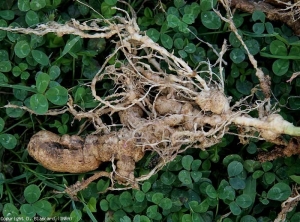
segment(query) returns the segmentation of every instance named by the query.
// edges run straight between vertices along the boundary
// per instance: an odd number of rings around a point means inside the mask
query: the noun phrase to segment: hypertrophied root
[[[65,135],[61,137],[51,132],[47,131],[41,131],[33,135],[28,145],[28,151],[30,155],[44,166],[46,168],[58,172],[82,173],[94,170],[98,168],[101,162],[98,152],[100,145],[96,136],[91,135],[85,138],[85,140],[77,136],[73,136]]]

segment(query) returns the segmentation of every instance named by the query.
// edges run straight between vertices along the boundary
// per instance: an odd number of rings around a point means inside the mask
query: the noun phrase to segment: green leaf
[[[289,176],[289,177],[298,184],[300,184],[300,176],[294,175],[293,175]]]
[[[231,202],[229,205],[230,211],[231,211],[233,215],[240,215],[242,211],[241,210],[241,209],[237,204],[236,202]]]
[[[28,94],[28,93],[27,91],[22,89],[18,89],[14,88],[13,91],[13,95],[14,93],[15,98],[22,101],[25,100]]]
[[[37,114],[45,114],[48,110],[48,102],[46,97],[42,94],[35,94],[30,97],[30,106],[33,111]]]
[[[202,11],[208,11],[210,10],[216,5],[217,1],[215,0],[201,0],[200,3],[200,7]]]
[[[263,23],[255,23],[252,27],[253,32],[256,34],[260,35],[264,32],[265,28],[265,27]]]
[[[19,108],[6,108],[6,113],[9,117],[16,118],[21,117],[25,112],[26,111]],[[24,104],[20,101],[10,101],[10,104],[20,106],[21,106]]]
[[[241,93],[244,95],[248,95],[250,94],[253,87],[253,84],[249,81],[247,80],[241,81],[239,78],[236,82],[236,89]]]
[[[272,65],[272,71],[273,71],[275,75],[280,76],[282,76],[287,73],[287,72],[289,68],[289,60],[283,59],[278,59],[274,61]]]
[[[280,182],[276,184],[268,191],[267,196],[268,199],[279,201],[285,201],[291,194],[291,188],[287,184]]]
[[[37,185],[33,184],[28,186],[27,186],[24,191],[24,195],[25,199],[28,203],[33,203],[37,201],[40,197],[41,195],[41,191],[39,187]]]
[[[193,222],[192,217],[190,214],[184,214],[182,217],[181,222]]]
[[[184,7],[184,14],[192,14],[195,19],[197,18],[201,11],[200,5],[198,3],[194,2],[190,5],[188,5]]]
[[[264,173],[262,170],[258,170],[254,172],[252,176],[254,179],[257,179],[261,177]]]
[[[20,38],[20,34],[13,32],[7,32],[7,36],[10,41],[14,42],[18,39]],[[21,26],[17,23],[15,22],[11,22],[13,23],[9,24],[10,27],[19,27]]]
[[[233,16],[233,21],[237,29],[238,28],[244,23],[244,18],[241,14],[237,13],[236,12]]]
[[[268,162],[263,162],[261,165],[263,169],[265,172],[269,171],[273,168],[273,164],[272,163],[267,161]]]
[[[6,37],[7,31],[1,30],[0,31],[0,41]],[[0,20],[0,27],[7,27],[7,22],[5,20],[1,19]]]
[[[205,190],[207,195],[211,198],[217,198],[218,195],[217,192],[214,187],[210,184],[206,187],[206,189]]]
[[[121,205],[119,201],[119,197],[117,196],[113,196],[113,197],[109,199],[109,206],[111,210],[116,211],[120,209],[121,207]]]
[[[100,207],[102,211],[108,211],[109,208],[108,201],[104,199],[103,198],[100,202]]]
[[[165,48],[170,49],[173,47],[173,41],[171,37],[167,34],[162,33],[160,37],[161,41],[162,44]]]
[[[149,218],[156,220],[160,220],[162,219],[162,215],[158,212],[158,206],[156,205],[151,205],[153,206],[149,206],[147,209],[146,213]]]
[[[145,198],[145,193],[143,191],[137,190],[135,194],[135,199],[139,202],[143,202]]]
[[[173,184],[177,177],[176,176],[176,175],[171,172],[167,171],[163,173],[160,178],[163,184],[168,185],[169,185]]]
[[[117,0],[105,0],[105,3],[111,6],[115,6],[117,2]]]
[[[236,203],[242,208],[247,208],[251,206],[252,202],[252,200],[250,196],[246,194],[243,194],[239,196],[236,199]]]
[[[70,221],[75,222],[81,221],[82,217],[82,212],[79,210],[75,209],[71,212],[70,217],[73,219]]]
[[[144,10],[144,13],[145,17],[150,18],[154,17],[153,16],[153,13],[151,9],[148,7],[147,6]]]
[[[49,73],[50,79],[53,80],[57,79],[59,76],[61,72],[60,68],[58,66],[54,65],[55,66],[51,66],[48,73]]]
[[[0,132],[2,132],[4,128],[5,124],[4,120],[0,117]]]
[[[174,44],[175,48],[179,49],[183,49],[184,45],[184,42],[182,38],[177,38],[174,40]]]
[[[221,26],[221,20],[217,14],[213,11],[205,11],[201,13],[201,21],[204,26],[209,29],[219,29]]]
[[[1,17],[6,20],[10,20],[14,19],[15,14],[14,11],[10,10],[1,10],[0,13],[0,17]]]
[[[245,60],[245,54],[243,50],[239,48],[234,48],[230,53],[230,57],[233,62],[237,64],[238,64]]]
[[[119,201],[123,207],[127,207],[133,204],[132,196],[131,196],[130,192],[126,191],[124,191],[124,193],[123,191],[119,197]]]
[[[56,105],[65,105],[67,103],[68,99],[68,93],[67,89],[59,85],[51,88],[46,91],[45,95],[50,102]]]
[[[158,192],[158,193],[153,194],[152,198],[152,202],[156,204],[160,204],[159,203],[163,198],[164,194],[163,196],[163,193]]]
[[[240,47],[241,43],[240,41],[236,36],[234,32],[230,32],[229,37],[229,42],[231,46],[236,48],[239,47]],[[240,30],[238,30],[238,32],[241,36],[242,38],[243,34],[241,30]]]
[[[265,14],[261,11],[255,11],[252,13],[252,17],[253,21],[258,21],[258,20],[264,23],[265,21]]]
[[[268,34],[274,34],[274,28],[272,24],[273,23],[267,22],[265,24],[266,29]]]
[[[183,157],[181,161],[182,163],[183,168],[187,170],[190,170],[191,169],[191,165],[193,161],[193,157],[191,155],[187,155]]]
[[[44,66],[48,65],[49,63],[49,59],[47,55],[43,52],[39,50],[32,50],[32,52],[31,52],[33,57],[36,62]]]
[[[252,173],[256,170],[260,168],[261,164],[257,161],[253,160],[245,160],[243,165],[246,170],[251,173]]]
[[[182,21],[188,24],[193,24],[195,21],[195,16],[192,14],[184,14],[182,18]]]
[[[250,154],[255,154],[257,151],[257,147],[255,143],[252,142],[251,141],[247,147],[247,152]]]
[[[101,14],[105,17],[110,17],[116,13],[116,9],[113,9],[111,5],[110,5],[105,2],[104,1],[101,5]]]
[[[245,180],[242,179],[237,177],[233,177],[235,178],[230,178],[229,181],[230,184],[235,190],[244,189],[246,185]]]
[[[276,177],[274,173],[272,172],[266,172],[263,176],[264,182],[267,184],[272,184],[275,180]]]
[[[146,193],[147,192],[149,191],[151,187],[151,183],[149,182],[144,182],[142,186],[142,191]]]
[[[185,170],[181,170],[178,175],[179,180],[185,185],[192,184],[192,181],[191,176],[189,171]]]
[[[163,210],[167,210],[171,209],[172,205],[172,200],[168,198],[164,198],[160,200],[159,205]]]
[[[83,5],[80,4],[78,7],[79,10],[81,15],[85,16],[89,14],[88,13],[90,12],[90,10],[87,6]]]
[[[7,218],[10,218],[19,216],[19,210],[11,203],[6,203],[3,208],[2,211],[3,216]]]
[[[253,216],[249,215],[246,215],[242,217],[240,221],[241,222],[257,222],[257,221]]]
[[[179,21],[178,26],[179,31],[185,33],[189,33],[188,25],[185,23],[181,21]]]
[[[25,11],[23,12],[30,10],[30,0],[18,0],[18,7],[20,11]]]
[[[229,177],[232,177],[240,174],[243,170],[243,166],[240,162],[236,161],[234,161],[230,163],[227,168],[228,173]]]
[[[42,217],[49,217],[51,215],[52,211],[52,206],[49,201],[44,200],[40,200],[38,201],[34,203],[33,202],[33,207],[38,215]]]
[[[15,77],[18,77],[22,72],[22,71],[19,66],[15,66],[14,68],[13,66],[12,72]]]
[[[282,56],[286,56],[287,54],[287,48],[285,44],[281,41],[277,40],[275,40],[271,42],[270,46],[270,50],[271,54],[276,55]]]
[[[257,40],[253,39],[249,39],[245,41],[245,43],[249,51],[252,55],[256,55],[259,51],[260,53],[260,46]]]
[[[4,148],[9,149],[13,149],[15,148],[17,144],[17,140],[13,135],[4,133],[2,134],[0,134],[0,143]]]
[[[69,40],[65,46],[63,51],[60,57],[59,58],[59,59],[63,57],[65,55],[70,52],[70,51],[76,43],[80,40],[80,36],[78,36],[76,37],[71,40]]]
[[[5,50],[0,50],[0,60],[3,61],[9,60],[9,56],[7,51]]]
[[[191,174],[192,179],[196,182],[198,182],[202,177],[202,172],[198,171],[192,171]]]
[[[187,57],[187,53],[183,50],[179,50],[178,53],[179,54],[181,58],[186,58]]]
[[[21,79],[23,80],[27,80],[28,79],[30,75],[29,72],[22,72],[21,75]]]
[[[202,162],[200,159],[195,159],[197,160],[193,160],[191,167],[192,170],[194,171],[198,171],[199,168]]]
[[[22,214],[26,216],[31,218],[35,216],[36,214],[36,212],[34,208],[31,204],[22,204],[20,208],[21,215]]]
[[[37,91],[42,94],[43,93],[45,92],[49,84],[50,80],[50,76],[47,74],[45,73],[41,73],[37,75],[36,84]]]
[[[300,46],[293,46],[290,48],[289,55],[290,56],[299,56],[300,54]]]
[[[188,53],[194,53],[196,51],[196,47],[193,43],[189,43],[185,46],[184,50]]]
[[[95,197],[91,197],[88,202],[87,205],[87,206],[91,213],[92,212],[97,212],[96,205],[97,201]]]
[[[150,222],[150,219],[147,217],[143,215],[135,215],[133,219],[133,222]]]
[[[180,21],[178,17],[176,15],[170,14],[167,16],[168,27],[174,28],[177,27]]]
[[[160,35],[159,31],[155,30],[157,29],[151,28],[147,30],[146,33],[154,42],[157,42],[159,39]]]
[[[45,7],[46,5],[46,0],[31,0],[30,4],[30,8],[35,11],[37,11]]]
[[[183,0],[174,0],[174,4],[176,8],[178,8],[182,7],[187,3]]]
[[[11,70],[11,62],[9,61],[1,61],[0,64],[0,72],[10,72]]]
[[[300,221],[300,212],[298,212],[294,214],[290,220],[292,222],[296,222]]]
[[[25,18],[26,24],[27,22],[28,26],[32,26],[38,24],[40,22],[39,19],[38,14],[35,12],[31,10],[29,10],[26,14]]]

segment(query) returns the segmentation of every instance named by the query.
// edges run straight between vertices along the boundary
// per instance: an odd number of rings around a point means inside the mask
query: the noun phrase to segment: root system
[[[73,20],[63,25],[55,22],[38,25],[36,29],[26,28],[0,28],[8,31],[29,34],[42,35],[51,32],[61,36],[70,34],[77,35],[83,38],[103,38],[112,39],[115,44],[115,50],[106,60],[90,84],[93,96],[101,104],[96,108],[87,112],[79,111],[70,94],[68,105],[62,112],[69,112],[74,115],[75,119],[86,119],[94,124],[95,133],[84,138],[66,135],[60,136],[47,131],[40,131],[32,137],[28,145],[28,153],[46,168],[54,171],[76,173],[88,172],[96,169],[104,162],[112,162],[113,172],[98,172],[92,177],[67,188],[66,192],[75,197],[77,192],[85,187],[93,180],[103,176],[110,177],[112,182],[116,181],[137,188],[137,183],[147,179],[163,166],[189,147],[204,149],[220,142],[223,136],[230,131],[230,126],[234,125],[244,133],[241,137],[254,135],[258,131],[260,139],[287,146],[288,142],[282,142],[281,135],[286,134],[293,136],[300,136],[300,129],[294,126],[272,111],[269,102],[269,80],[257,66],[256,60],[252,57],[252,63],[257,71],[262,89],[266,96],[265,101],[256,101],[255,107],[244,104],[244,99],[232,105],[229,98],[224,94],[224,82],[221,67],[218,73],[213,72],[209,61],[202,62],[207,68],[206,72],[194,70],[184,61],[156,43],[138,28],[134,11],[130,17],[125,11],[118,9],[124,13],[126,17],[115,17],[109,20],[105,19],[97,19],[83,23]],[[141,159],[147,150],[157,152],[161,158],[160,163],[147,175],[135,179],[134,175],[135,163]],[[97,94],[96,83],[109,79],[113,81],[115,91],[105,97]],[[114,127],[104,123],[101,117],[105,115],[110,115],[118,113],[122,127],[116,131]],[[123,60],[116,60],[116,64],[108,65],[108,61],[117,54],[122,56]],[[259,118],[253,118],[247,114],[254,110],[259,110]],[[226,51],[226,43],[218,56],[222,68],[222,56]],[[226,19],[232,29],[236,30],[231,18]],[[50,110],[46,115],[52,115],[56,112]],[[167,68],[162,68],[161,63],[167,64]]]

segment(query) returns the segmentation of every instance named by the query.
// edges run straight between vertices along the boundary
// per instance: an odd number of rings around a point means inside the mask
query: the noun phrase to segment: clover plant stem
[[[75,61],[76,63],[74,56],[73,58],[73,65],[72,70],[73,68],[72,73],[73,76],[72,77],[72,87],[74,85],[75,75]]]
[[[19,85],[15,85],[4,83],[0,83],[0,87],[12,88],[17,89],[23,90],[35,93],[37,93],[37,90],[27,86]]]
[[[20,204],[22,204],[13,194],[11,190],[8,185],[9,184],[5,184],[6,190],[8,194],[9,200],[9,202],[13,204],[14,203],[13,199],[19,203]]]
[[[27,119],[24,119],[11,126],[3,131],[1,132],[4,133],[10,131],[10,130],[24,122],[28,121],[29,119],[30,118],[25,118]]]

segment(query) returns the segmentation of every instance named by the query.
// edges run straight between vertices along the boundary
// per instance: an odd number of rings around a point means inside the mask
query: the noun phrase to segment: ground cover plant
[[[298,93],[299,83],[299,39],[287,25],[268,21],[264,12],[255,11],[251,14],[232,10],[228,1],[203,1],[189,3],[181,0],[149,2],[135,1],[127,2],[110,0],[100,1],[33,1],[19,0],[1,5],[1,55],[0,70],[1,102],[0,136],[2,165],[0,195],[2,202],[0,209],[5,218],[56,218],[78,221],[82,220],[133,221],[299,221],[300,214],[297,209],[299,174],[298,146],[300,130],[297,126],[299,103]]]

